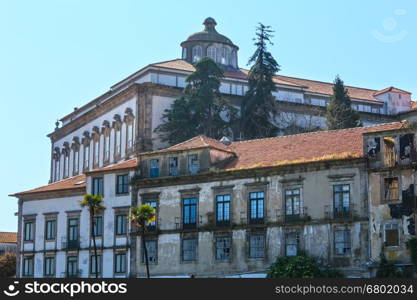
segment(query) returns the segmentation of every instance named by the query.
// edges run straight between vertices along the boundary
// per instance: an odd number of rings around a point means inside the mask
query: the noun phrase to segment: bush
[[[16,254],[12,253],[7,253],[1,256],[0,257],[0,277],[4,278],[5,277],[10,277],[15,276],[16,272]]]
[[[302,252],[295,256],[290,256],[278,257],[275,263],[274,262],[268,270],[267,278],[310,278],[339,277],[343,277],[343,274],[334,269],[329,268],[322,269],[321,267],[313,257],[309,257],[306,253]]]
[[[380,257],[380,261],[378,269],[376,273],[376,277],[379,278],[402,278],[407,277],[400,271],[398,271],[394,264],[388,261],[383,253],[381,253]]]

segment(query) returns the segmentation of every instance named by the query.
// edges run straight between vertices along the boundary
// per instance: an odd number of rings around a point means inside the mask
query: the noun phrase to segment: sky
[[[181,49],[179,44],[194,32],[202,30],[202,20],[210,16],[216,19],[218,31],[227,36],[239,47],[239,65],[244,68],[254,50],[252,38],[258,21],[275,29],[274,44],[269,49],[282,67],[279,74],[331,82],[337,74],[349,85],[378,89],[393,86],[412,92],[417,100],[417,1],[359,0],[339,1],[329,0],[278,0],[236,1],[214,0],[206,1],[76,0],[0,0],[0,126],[2,130],[0,153],[0,231],[17,231],[17,199],[7,195],[47,184],[50,170],[50,140],[45,136],[54,130],[56,120],[105,92],[115,83],[148,64],[181,57]]]

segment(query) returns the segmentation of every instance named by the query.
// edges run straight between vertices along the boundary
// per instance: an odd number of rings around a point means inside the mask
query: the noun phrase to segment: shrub
[[[388,261],[383,253],[381,253],[379,266],[376,273],[376,277],[379,278],[402,278],[406,276],[400,271],[398,271],[394,264]]]
[[[0,257],[0,277],[10,277],[15,276],[16,272],[16,254],[12,253],[7,253],[1,256]]]

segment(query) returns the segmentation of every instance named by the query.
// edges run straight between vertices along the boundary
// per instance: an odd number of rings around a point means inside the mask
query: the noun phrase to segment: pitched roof
[[[15,232],[0,232],[0,243],[17,243],[17,233]]]
[[[114,171],[128,169],[132,169],[136,167],[137,165],[137,160],[136,158],[132,158],[132,159],[127,160],[119,163],[110,165],[102,168],[96,169],[86,172],[87,175],[97,173]]]
[[[404,94],[411,94],[411,93],[394,87],[392,86],[387,88],[386,88],[382,90],[378,91],[374,93],[375,96],[378,95],[388,92],[394,92]]]
[[[83,174],[81,174],[76,176],[61,180],[44,186],[10,195],[11,196],[19,197],[20,196],[31,194],[41,193],[46,192],[52,192],[56,191],[69,190],[84,189],[86,186],[85,181],[86,183],[86,176]]]
[[[280,75],[276,75],[274,78],[274,82],[278,84],[302,88],[307,91],[313,93],[327,95],[333,95],[333,83],[312,80],[299,78]],[[351,98],[356,99],[378,102],[382,101],[374,97],[387,91],[394,91],[404,93],[408,93],[408,92],[391,87],[378,91],[378,90],[349,86],[346,87]],[[158,67],[189,72],[193,72],[195,69],[193,65],[181,59],[176,59],[168,61],[152,64],[150,66]],[[245,69],[241,69],[235,72],[227,71],[223,74],[227,77],[238,79],[246,80],[249,71]]]

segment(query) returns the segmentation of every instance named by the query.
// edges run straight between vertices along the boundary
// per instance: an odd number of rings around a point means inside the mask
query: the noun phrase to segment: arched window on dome
[[[198,45],[194,47],[193,46],[192,53],[192,59],[193,63],[199,61],[202,57],[202,47]]]
[[[214,46],[209,46],[207,49],[207,56],[214,60],[215,62],[216,60],[217,48]]]
[[[221,50],[221,54],[222,52],[220,63],[224,65],[230,65],[230,51],[227,47],[223,47]]]

